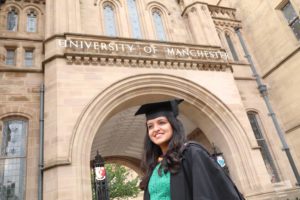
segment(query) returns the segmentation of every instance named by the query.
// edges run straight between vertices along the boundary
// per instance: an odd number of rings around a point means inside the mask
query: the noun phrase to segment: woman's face
[[[147,121],[148,134],[152,142],[160,147],[163,153],[164,153],[167,151],[168,145],[169,142],[172,137],[173,133],[173,130],[171,125],[168,120],[165,116],[161,116]]]

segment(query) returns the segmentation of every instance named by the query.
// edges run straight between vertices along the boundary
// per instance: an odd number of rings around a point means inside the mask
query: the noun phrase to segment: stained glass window
[[[109,36],[117,36],[116,22],[115,19],[115,12],[112,6],[108,4],[107,3],[104,7],[104,20],[105,30],[105,34]]]
[[[8,12],[7,19],[7,30],[12,31],[17,31],[18,19],[18,14],[13,8],[12,10]]]
[[[25,160],[26,152],[26,140],[27,134],[26,130],[27,123],[22,120],[9,120],[4,122],[4,127],[2,135],[0,135],[0,189],[0,199],[11,200],[24,200],[25,178],[25,172],[26,158]]]
[[[30,12],[27,16],[27,32],[36,32],[37,28],[37,17],[35,13],[34,12]]]
[[[276,182],[280,181],[279,176],[272,157],[266,141],[263,135],[263,132],[261,123],[257,113],[253,112],[249,111],[251,112],[247,112],[248,117],[258,145],[260,148],[261,154],[268,172],[270,176],[270,181],[272,182]]]
[[[133,38],[142,38],[142,36],[140,26],[139,17],[136,4],[136,0],[127,0],[129,14],[131,25],[132,32],[133,36]]]
[[[166,38],[163,22],[161,14],[161,12],[157,10],[154,10],[152,14],[155,28],[156,33],[157,37],[158,40],[165,41],[166,39]]]

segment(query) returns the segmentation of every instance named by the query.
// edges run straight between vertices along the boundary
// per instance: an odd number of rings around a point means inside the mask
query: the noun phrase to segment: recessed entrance
[[[134,170],[139,174],[141,174],[139,166],[143,147],[144,137],[146,133],[145,124],[145,120],[143,116],[133,116],[138,107],[131,107],[120,112],[111,117],[111,118],[100,127],[94,139],[91,151],[91,160],[93,160],[96,155],[97,150],[105,158],[106,162],[110,162],[117,163],[127,166]],[[206,146],[210,150],[212,150],[212,146],[205,135],[201,130],[194,122],[184,115],[180,113],[179,118],[183,123],[187,137],[188,139],[197,141]]]
[[[181,78],[163,75],[151,75],[133,76],[112,86],[95,98],[87,108],[79,120],[75,131],[72,155],[72,162],[81,176],[78,189],[82,190],[83,199],[90,199],[91,195],[90,175],[90,161],[94,156],[97,148],[103,156],[116,162],[121,162],[140,173],[138,165],[141,153],[145,131],[144,125],[145,121],[143,117],[133,117],[138,105],[150,102],[160,101],[177,97],[185,100],[180,106],[180,117],[184,124],[187,134],[201,141],[202,140],[208,145],[214,143],[224,154],[229,167],[234,167],[235,169],[231,174],[236,181],[244,181],[248,184],[247,179],[240,180],[236,177],[250,177],[255,172],[251,164],[246,171],[245,167],[246,162],[242,162],[241,158],[249,157],[249,162],[251,162],[251,156],[246,148],[239,148],[240,145],[247,146],[247,139],[244,132],[237,120],[227,107],[217,98],[200,86],[190,82]],[[257,184],[255,181],[249,184]],[[205,137],[201,133],[205,133]]]

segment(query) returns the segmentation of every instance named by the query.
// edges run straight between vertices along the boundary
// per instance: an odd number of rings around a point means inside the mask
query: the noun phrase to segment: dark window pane
[[[233,56],[234,61],[238,61],[239,60],[234,46],[232,41],[229,35],[225,34],[226,40],[228,45],[231,52],[232,58]]]
[[[7,30],[11,31],[15,31],[17,30],[18,16],[16,11],[14,10],[13,10],[9,12],[7,18]]]
[[[18,120],[10,120],[12,121],[7,121],[5,124],[3,133],[2,138],[1,148],[1,152],[0,156],[10,157],[11,155],[12,157],[19,156],[25,156],[25,142],[26,136],[25,125],[24,121]]]
[[[256,113],[252,112],[248,112],[247,114],[253,131],[262,155],[265,165],[270,176],[271,182],[276,182],[280,181],[277,170],[267,144],[262,133],[262,129],[261,129],[259,121],[258,116]]]
[[[6,64],[9,65],[15,65],[15,50],[9,49],[7,50],[6,59]]]
[[[282,11],[285,17],[289,23],[294,20],[297,16],[297,15],[291,3],[289,1],[282,9]]]
[[[291,27],[294,33],[298,40],[300,40],[300,21],[298,17],[297,20],[294,21],[291,25]]]
[[[6,159],[0,160],[0,199],[9,200],[23,200],[24,198],[24,192],[25,186],[24,188],[25,180],[25,158],[19,158],[15,159]]]
[[[7,200],[24,200],[25,179],[26,151],[25,147],[26,135],[26,122],[19,120],[10,120],[4,122],[4,126],[3,133],[0,137],[0,147],[1,151],[0,158],[0,199]]]
[[[282,9],[282,11],[287,21],[289,26],[290,26],[294,33],[297,39],[300,40],[300,22],[299,17],[295,11],[291,3],[289,1]]]

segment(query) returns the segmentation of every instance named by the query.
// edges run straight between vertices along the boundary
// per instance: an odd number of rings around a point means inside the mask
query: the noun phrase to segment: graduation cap
[[[176,117],[178,116],[178,105],[183,101],[185,100],[181,99],[174,99],[172,100],[160,102],[151,103],[142,105],[137,111],[135,114],[136,115],[145,114],[147,120],[153,119],[161,116],[165,116],[169,114],[175,115],[173,116]]]
[[[2,3],[3,5],[5,2],[5,0],[0,0],[0,7]]]

